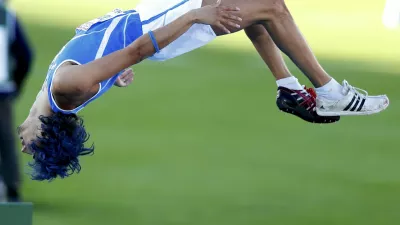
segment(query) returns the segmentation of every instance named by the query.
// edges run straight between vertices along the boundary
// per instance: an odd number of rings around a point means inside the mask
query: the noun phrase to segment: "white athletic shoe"
[[[340,100],[330,100],[323,97],[316,97],[316,111],[318,115],[323,116],[336,116],[359,115],[368,115],[378,113],[386,109],[389,105],[389,100],[386,95],[372,96],[368,96],[367,92],[361,89],[353,87],[346,81],[343,81],[342,87],[343,85],[342,94],[345,96]],[[359,92],[365,92],[363,94]]]

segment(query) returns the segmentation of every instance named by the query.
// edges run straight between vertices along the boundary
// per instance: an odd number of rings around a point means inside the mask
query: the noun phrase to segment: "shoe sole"
[[[354,116],[369,115],[376,114],[385,110],[389,105],[389,101],[388,99],[388,103],[383,107],[379,109],[371,111],[365,112],[357,112],[347,111],[335,112],[331,112],[321,111],[317,109],[316,111],[318,115],[323,116]]]

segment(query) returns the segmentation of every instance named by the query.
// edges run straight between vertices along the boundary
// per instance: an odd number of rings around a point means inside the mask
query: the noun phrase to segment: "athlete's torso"
[[[79,65],[85,64],[124,48],[143,34],[141,21],[138,13],[134,10],[128,11],[123,11],[117,9],[99,18],[90,21],[80,26],[76,30],[76,34],[61,50],[54,59],[51,64],[48,71],[45,83],[47,86],[48,96],[51,108],[54,112],[73,113],[77,113],[88,104],[99,97],[111,88],[118,77],[120,73],[116,74],[111,78],[103,81],[99,84],[99,90],[94,96],[82,104],[71,110],[63,110],[57,105],[51,93],[51,87],[53,78],[57,73],[57,69],[66,62],[72,62]]]
[[[202,0],[167,0],[156,7],[151,0],[144,0],[142,4],[138,4],[136,9],[140,14],[134,10],[128,11],[116,10],[104,16],[88,22],[77,28],[75,37],[67,43],[55,58],[50,66],[45,83],[46,89],[48,93],[42,91],[38,94],[46,94],[52,110],[55,112],[70,113],[77,113],[94,100],[98,98],[113,86],[120,73],[116,74],[111,78],[103,81],[99,84],[100,87],[98,93],[92,93],[93,97],[89,98],[81,104],[72,110],[63,110],[58,107],[51,93],[51,86],[53,77],[57,74],[57,70],[64,62],[68,61],[78,65],[87,63],[121,49],[125,47],[142,35],[151,30],[155,30],[166,25],[191,10],[201,7]],[[151,60],[162,61],[170,59],[186,53],[205,45],[217,37],[209,25],[199,24],[195,24],[189,30],[176,40],[156,54],[149,58]]]

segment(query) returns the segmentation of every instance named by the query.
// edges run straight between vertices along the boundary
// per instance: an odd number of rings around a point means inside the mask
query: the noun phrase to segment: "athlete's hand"
[[[130,68],[126,69],[125,70],[117,79],[114,84],[115,86],[120,87],[125,87],[129,85],[133,82],[134,77],[134,73],[132,69]]]
[[[214,5],[210,5],[199,8],[194,11],[197,24],[198,23],[206,24],[218,27],[222,30],[227,33],[231,33],[227,27],[232,27],[237,29],[240,28],[239,22],[243,20],[238,16],[238,11],[240,11],[239,7],[225,6],[221,6],[221,0],[217,0],[217,1]]]

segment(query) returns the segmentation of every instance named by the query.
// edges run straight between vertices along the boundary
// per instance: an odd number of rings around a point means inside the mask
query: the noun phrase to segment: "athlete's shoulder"
[[[76,31],[79,32],[86,32],[88,31],[97,24],[106,22],[118,16],[120,16],[126,14],[127,14],[127,12],[117,8],[110,12],[109,12],[106,14],[91,20],[82,24],[76,28]]]

